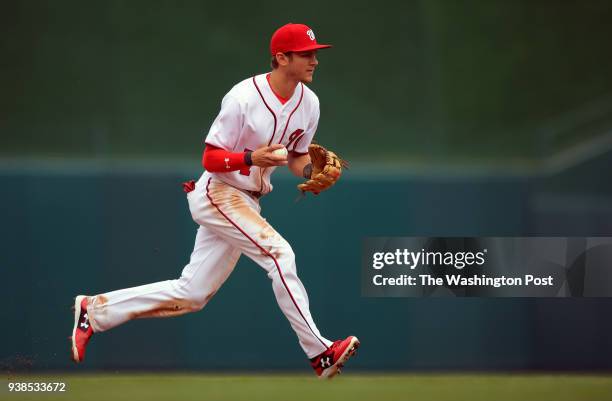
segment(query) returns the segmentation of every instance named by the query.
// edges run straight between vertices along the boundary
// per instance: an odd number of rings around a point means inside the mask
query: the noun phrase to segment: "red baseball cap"
[[[314,33],[311,28],[303,24],[297,24],[289,23],[276,30],[272,36],[270,43],[270,51],[272,55],[293,51],[307,51],[333,47],[330,45],[317,43]]]

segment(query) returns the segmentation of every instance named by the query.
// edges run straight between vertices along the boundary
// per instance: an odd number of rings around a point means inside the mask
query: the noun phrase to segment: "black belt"
[[[248,194],[257,199],[261,198],[264,194],[262,192],[254,191],[247,190],[235,187],[230,184],[228,184],[223,181],[216,179],[215,179],[226,185],[230,186],[234,188],[244,192]],[[184,182],[184,188],[186,183],[185,184]]]
[[[255,191],[246,190],[244,191],[257,199],[261,198],[263,195],[263,193]]]

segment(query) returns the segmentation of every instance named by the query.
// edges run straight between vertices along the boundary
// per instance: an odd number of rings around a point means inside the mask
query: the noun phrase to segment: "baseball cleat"
[[[93,334],[93,330],[90,323],[87,311],[88,300],[87,296],[80,295],[75,298],[74,309],[74,324],[71,338],[71,357],[74,362],[78,363],[83,361],[87,344]]]
[[[317,356],[311,359],[311,365],[319,378],[326,378],[330,379],[340,372],[347,360],[355,354],[360,343],[356,336],[350,336],[345,339],[336,341],[330,346],[328,350]]]

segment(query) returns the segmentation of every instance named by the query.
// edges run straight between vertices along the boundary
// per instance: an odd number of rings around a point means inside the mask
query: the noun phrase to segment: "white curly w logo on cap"
[[[309,29],[306,33],[310,39],[311,40],[315,40],[315,36],[313,31],[311,30],[313,29]]]

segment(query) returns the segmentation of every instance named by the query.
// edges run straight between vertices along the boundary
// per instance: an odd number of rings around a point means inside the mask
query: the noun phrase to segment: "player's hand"
[[[283,144],[274,144],[270,146],[265,145],[252,152],[251,157],[252,162],[254,166],[263,167],[279,166],[283,166],[288,164],[287,155],[283,155],[273,154],[273,151],[284,148]]]

